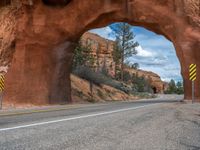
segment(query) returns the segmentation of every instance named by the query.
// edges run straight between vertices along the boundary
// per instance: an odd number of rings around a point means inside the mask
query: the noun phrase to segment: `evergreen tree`
[[[135,37],[132,31],[131,30],[131,26],[129,24],[125,23],[119,23],[118,25],[117,23],[115,30],[114,28],[115,35],[116,33],[116,38],[114,52],[115,53],[114,56],[116,61],[120,61],[121,76],[121,80],[123,81],[124,75],[124,62],[127,58],[132,56],[133,55],[137,54],[137,52],[135,48],[139,45],[137,41],[136,43],[134,40]]]
[[[170,93],[175,93],[176,91],[176,85],[174,80],[172,79],[169,84],[169,89]]]
[[[177,88],[176,91],[177,94],[183,94],[184,92],[184,90],[182,82],[178,81],[180,82],[177,82],[176,87]]]
[[[96,59],[97,57],[96,63],[97,61],[97,72],[101,71],[100,70],[100,60],[99,62],[100,55],[99,57],[100,52],[100,48],[99,43],[96,43],[97,47],[96,48],[96,57],[97,55]]]
[[[90,54],[91,50],[91,46],[88,44],[84,45],[81,40],[80,40],[76,48],[75,49],[73,61],[73,69],[77,69],[75,68],[85,65],[89,66],[93,65],[94,61],[94,57]]]
[[[115,63],[115,78],[117,79],[121,78],[119,76],[120,71],[119,64],[120,66],[121,52],[119,46],[117,42],[116,40],[113,48],[113,53],[112,51],[113,55],[113,59]]]
[[[152,93],[152,89],[150,84],[148,80],[143,76],[139,77],[137,73],[135,74],[133,74],[132,77],[132,87],[134,92],[145,92]]]
[[[131,68],[136,69],[136,70],[140,68],[138,67],[140,67],[138,63],[135,63],[131,65]]]
[[[174,80],[172,78],[170,82],[169,81],[169,86],[167,90],[167,91],[164,92],[167,94],[175,94],[177,89],[176,86],[176,84]]]

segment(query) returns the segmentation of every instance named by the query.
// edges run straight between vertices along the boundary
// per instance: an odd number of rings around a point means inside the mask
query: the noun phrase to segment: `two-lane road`
[[[176,136],[183,136],[183,129],[178,126],[177,121],[177,112],[176,107],[181,104],[177,103],[181,97],[168,99],[164,98],[140,102],[119,102],[104,104],[98,104],[90,105],[79,108],[69,109],[57,111],[53,111],[20,115],[4,116],[0,116],[0,150],[7,150],[36,149],[34,150],[43,149],[47,149],[58,150],[62,149],[73,150],[113,150],[154,149],[188,149],[188,144],[180,140],[184,140]],[[172,127],[177,127],[177,130],[181,130],[180,133],[173,132],[174,128]],[[198,149],[198,142],[193,141],[193,145]],[[197,132],[193,135],[196,136]]]

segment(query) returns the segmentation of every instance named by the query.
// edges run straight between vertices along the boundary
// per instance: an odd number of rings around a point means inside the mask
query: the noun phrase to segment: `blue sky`
[[[136,36],[135,41],[139,42],[140,46],[137,48],[138,54],[131,57],[130,57],[128,61],[132,63],[139,63],[141,69],[154,72],[160,75],[163,81],[169,81],[173,79],[177,81],[182,81],[182,77],[180,73],[180,64],[178,59],[176,55],[175,49],[172,43],[163,36],[150,31],[145,29],[145,28],[133,26],[132,30]],[[95,33],[103,37],[111,40],[115,40],[115,34],[113,30],[114,30],[116,24],[113,24],[106,27],[97,29],[90,30],[90,32]]]

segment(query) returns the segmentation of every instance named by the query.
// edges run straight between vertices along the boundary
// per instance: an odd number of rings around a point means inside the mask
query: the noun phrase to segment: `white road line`
[[[141,108],[148,107],[154,105],[159,105],[157,104],[147,104],[147,105],[136,107],[134,107],[122,109],[111,111],[104,112],[100,113],[91,114],[89,115],[85,115],[74,117],[67,118],[63,119],[56,120],[43,122],[30,124],[26,125],[17,126],[8,128],[4,128],[0,129],[0,132],[5,131],[13,130],[18,129],[31,127],[43,125],[56,123],[61,122],[69,121],[74,120],[86,118],[99,116],[111,114],[116,113],[132,110],[135,110]]]

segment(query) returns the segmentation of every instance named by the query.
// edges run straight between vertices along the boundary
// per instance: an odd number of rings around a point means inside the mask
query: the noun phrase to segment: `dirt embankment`
[[[98,86],[94,84],[92,86],[92,93],[90,83],[86,80],[84,80],[74,75],[71,75],[72,93],[72,98],[74,102],[98,102],[109,101],[116,100],[114,101],[121,100],[132,100],[139,99],[139,97],[138,96],[130,95],[122,91],[107,85],[102,85]]]

